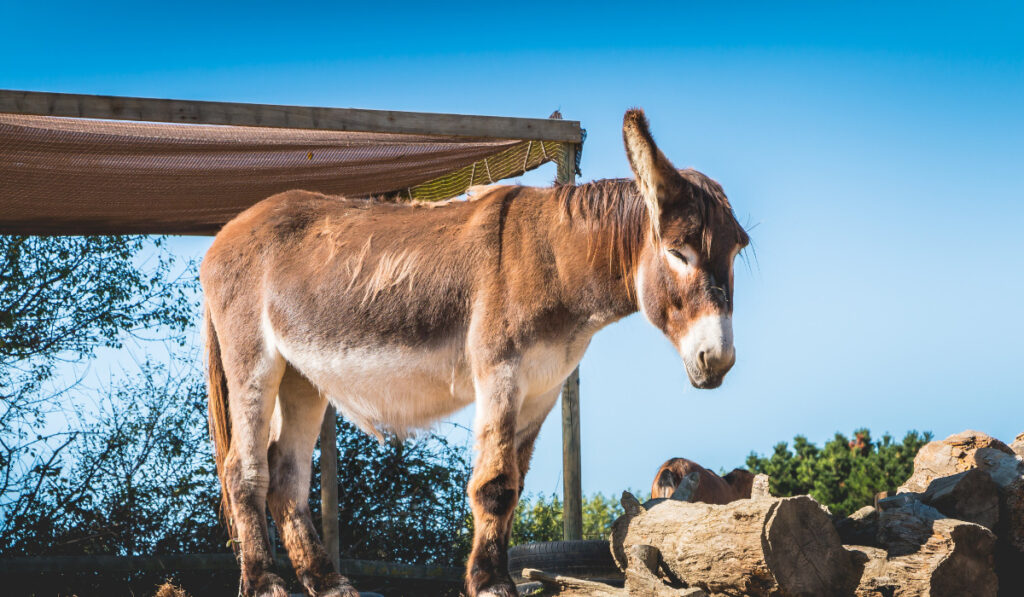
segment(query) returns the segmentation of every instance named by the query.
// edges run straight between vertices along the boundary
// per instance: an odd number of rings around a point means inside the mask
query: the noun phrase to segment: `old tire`
[[[625,577],[615,564],[608,540],[579,540],[575,541],[558,541],[526,544],[511,547],[508,552],[510,573],[518,582],[522,582],[522,569],[533,568],[549,573],[585,579],[608,581],[620,581]]]

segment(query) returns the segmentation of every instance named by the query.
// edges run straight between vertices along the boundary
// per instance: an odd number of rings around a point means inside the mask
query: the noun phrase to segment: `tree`
[[[466,488],[471,470],[467,446],[452,445],[445,437],[434,433],[425,433],[403,441],[392,436],[382,443],[338,416],[338,478],[340,549],[342,557],[452,566],[461,566],[468,554],[471,536]],[[315,454],[313,488],[310,504],[315,518],[320,516],[319,487],[319,449]]]
[[[548,497],[542,495],[524,496],[515,510],[510,544],[515,545],[529,543],[563,540],[563,507],[557,495],[553,494]],[[605,539],[609,536],[612,522],[624,513],[618,499],[599,493],[595,493],[583,499],[583,539]],[[643,496],[641,492],[632,492],[638,496]]]
[[[871,504],[876,492],[893,491],[913,473],[913,460],[920,448],[932,439],[931,432],[909,431],[898,444],[887,432],[880,442],[874,442],[868,429],[859,429],[854,432],[852,440],[838,432],[821,450],[802,435],[794,437],[792,451],[786,442],[777,443],[771,457],[763,457],[752,452],[747,459],[747,468],[753,472],[769,474],[771,490],[775,495],[786,496],[809,494],[839,516],[846,516],[863,506]]]
[[[563,511],[562,504],[557,495],[553,494],[546,499],[543,495],[529,496],[523,496],[517,505],[514,515],[510,543],[514,545],[539,542],[555,541],[563,539]]]
[[[144,362],[138,373],[124,378],[114,387],[100,393],[98,411],[85,413],[73,423],[75,439],[60,459],[60,464],[49,467],[37,477],[37,495],[5,523],[9,531],[0,537],[0,555],[133,555],[226,552],[226,534],[217,515],[219,489],[206,430],[206,396],[204,379],[196,363],[173,363],[176,368]],[[39,575],[19,579],[23,586],[32,586],[36,594],[128,594],[151,593],[154,585],[166,578],[171,572]],[[186,585],[198,592],[224,593],[237,583],[237,574],[225,573],[193,573]]]
[[[87,363],[100,347],[119,348],[127,338],[170,340],[183,344],[197,312],[197,282],[193,263],[179,264],[165,248],[163,238],[129,237],[50,237],[0,236],[0,536],[9,537],[15,523],[42,506],[35,504],[47,482],[60,475],[64,458],[82,432],[65,424],[66,415],[79,412],[81,404],[70,390],[74,384],[75,364]]]

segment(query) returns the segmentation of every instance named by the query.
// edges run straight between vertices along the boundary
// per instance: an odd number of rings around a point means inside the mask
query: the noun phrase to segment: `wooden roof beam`
[[[505,139],[535,140],[582,143],[583,135],[579,122],[553,119],[521,118],[340,108],[332,108],[107,96],[8,90],[0,90],[0,112],[31,115],[176,123],[286,128]]]

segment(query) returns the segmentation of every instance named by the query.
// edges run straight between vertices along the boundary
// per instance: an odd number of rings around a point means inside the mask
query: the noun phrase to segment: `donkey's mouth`
[[[684,360],[685,369],[690,382],[695,388],[702,389],[714,389],[720,387],[724,380],[726,372],[710,372],[699,367],[691,365],[688,361]]]
[[[695,388],[702,389],[714,389],[721,386],[724,380],[725,375],[717,375],[713,376],[707,376],[700,379],[697,379],[689,375],[691,383]]]

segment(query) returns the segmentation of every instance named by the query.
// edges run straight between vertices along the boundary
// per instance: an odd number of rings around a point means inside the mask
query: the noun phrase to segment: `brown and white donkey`
[[[286,595],[283,581],[273,573],[264,510],[268,503],[298,577],[310,595],[356,595],[351,585],[333,569],[311,520],[308,501],[312,454],[328,400],[351,422],[376,436],[385,431],[403,434],[475,402],[476,463],[468,491],[475,522],[466,579],[468,595],[516,595],[505,561],[511,521],[539,428],[595,332],[638,309],[676,345],[694,387],[716,388],[735,361],[731,323],[734,257],[748,241],[719,184],[694,170],[677,170],[655,145],[643,112],[635,108],[624,115],[623,136],[635,180],[610,180],[555,188],[493,187],[474,200],[430,205],[394,204],[292,191],[272,196],[240,214],[220,231],[202,263],[201,280],[205,292],[211,426],[229,530],[240,555],[243,595]]]

